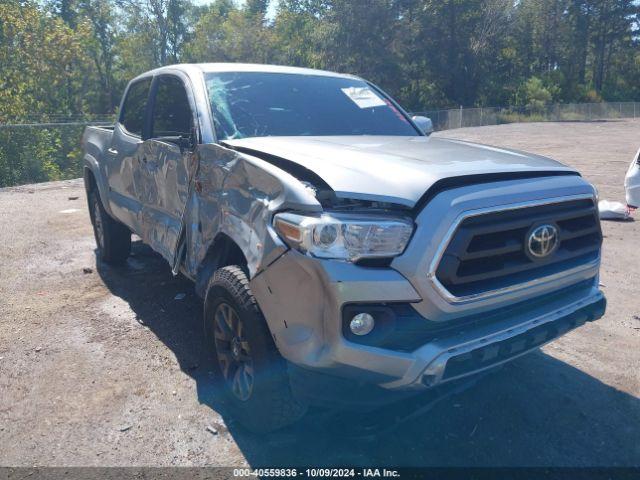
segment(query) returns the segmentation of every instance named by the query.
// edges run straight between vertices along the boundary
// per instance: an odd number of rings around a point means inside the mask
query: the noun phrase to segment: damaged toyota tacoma
[[[309,405],[368,406],[432,389],[507,362],[603,315],[606,301],[598,286],[602,236],[597,213],[596,190],[574,170],[546,157],[431,136],[429,119],[410,116],[376,85],[354,76],[300,68],[238,64],[187,64],[164,67],[143,74],[128,83],[114,127],[88,127],[83,137],[85,183],[99,260],[111,264],[127,262],[133,232],[167,260],[174,274],[181,273],[195,283],[196,293],[204,299],[204,339],[220,384],[212,391],[224,395],[237,418],[251,429],[265,431],[278,428],[299,418]]]

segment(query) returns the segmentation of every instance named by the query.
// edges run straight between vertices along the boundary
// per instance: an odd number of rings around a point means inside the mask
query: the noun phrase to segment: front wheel
[[[106,211],[96,190],[92,190],[89,194],[89,209],[97,247],[97,255],[100,260],[108,264],[121,264],[125,262],[130,253],[131,247],[131,232],[127,227],[112,218]]]
[[[306,408],[294,399],[291,392],[285,361],[280,355],[272,339],[264,318],[250,290],[247,276],[239,266],[228,266],[217,270],[209,281],[205,301],[204,319],[207,342],[206,346],[221,380],[223,391],[234,416],[248,429],[258,432],[266,432],[278,429],[296,421],[304,415]]]

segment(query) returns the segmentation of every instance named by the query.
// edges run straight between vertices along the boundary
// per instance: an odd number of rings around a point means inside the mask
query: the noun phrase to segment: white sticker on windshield
[[[387,103],[368,87],[350,87],[341,89],[345,94],[348,97],[361,109],[387,105],[385,104]]]

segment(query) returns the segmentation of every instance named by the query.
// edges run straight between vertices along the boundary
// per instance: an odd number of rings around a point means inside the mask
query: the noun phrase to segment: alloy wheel
[[[254,370],[249,343],[243,335],[243,326],[235,309],[229,304],[222,302],[217,307],[214,314],[214,336],[217,359],[224,377],[230,386],[233,393],[239,400],[244,401],[248,400],[252,393],[254,381]]]
[[[102,215],[99,202],[96,198],[93,203],[93,209],[94,225],[97,244],[99,249],[102,250],[104,247],[104,228],[102,219]]]

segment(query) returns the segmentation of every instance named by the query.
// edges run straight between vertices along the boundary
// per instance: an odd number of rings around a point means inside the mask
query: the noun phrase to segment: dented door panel
[[[196,165],[193,160],[194,154],[189,152],[182,152],[178,146],[171,143],[151,139],[144,142],[143,155],[141,165],[142,175],[144,179],[143,208],[143,221],[142,238],[171,263],[176,250],[181,227],[182,214],[187,200],[189,188],[189,171]]]
[[[116,123],[111,145],[102,158],[109,187],[109,206],[114,216],[123,223],[135,229],[141,226],[141,181],[139,168],[140,156],[143,143],[140,139],[125,132],[120,125]]]

